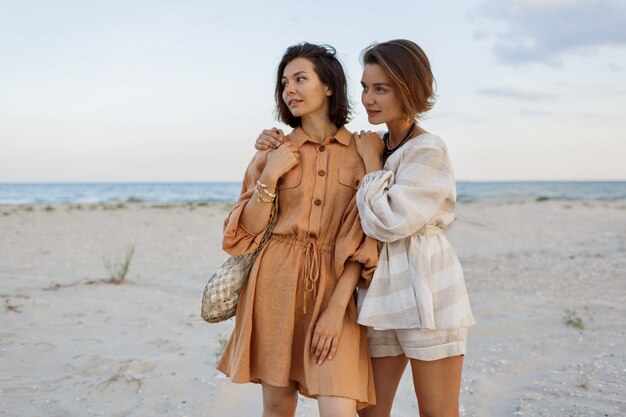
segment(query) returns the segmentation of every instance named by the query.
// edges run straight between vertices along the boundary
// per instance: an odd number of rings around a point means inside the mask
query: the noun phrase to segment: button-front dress
[[[374,388],[365,327],[358,326],[355,300],[351,299],[346,309],[338,349],[334,358],[318,366],[310,353],[310,344],[316,321],[327,306],[347,261],[356,261],[363,265],[358,286],[367,286],[377,263],[377,242],[365,236],[361,227],[355,196],[366,170],[349,131],[342,126],[336,134],[320,143],[310,139],[301,128],[296,128],[287,138],[300,153],[300,163],[280,178],[278,185],[279,213],[272,235],[259,254],[243,289],[237,310],[235,327],[217,367],[236,383],[261,382],[280,387],[288,386],[291,381],[296,381],[301,394],[309,397],[336,396],[356,399],[358,409],[375,402]],[[255,184],[264,169],[269,151],[259,151],[248,166],[243,183],[241,196],[224,223],[223,249],[231,255],[244,255],[256,249],[264,233],[252,234],[239,221],[245,205],[254,195]]]

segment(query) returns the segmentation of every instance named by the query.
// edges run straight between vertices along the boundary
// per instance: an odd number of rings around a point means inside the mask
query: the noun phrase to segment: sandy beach
[[[221,250],[222,223],[231,205],[224,203],[173,205],[121,204],[117,205],[0,206],[0,416],[110,416],[189,416],[252,417],[262,415],[259,385],[234,385],[215,370],[216,360],[234,322],[209,325],[199,318],[199,302],[206,279],[226,256]],[[508,199],[459,204],[455,226],[448,234],[462,262],[477,324],[470,332],[461,392],[461,415],[481,417],[528,416],[626,416],[626,201],[537,201],[533,199]],[[417,406],[407,372],[394,404],[393,417],[417,416]],[[105,264],[123,260],[129,245],[135,247],[128,273],[122,284],[111,283]],[[302,398],[296,416],[317,416],[316,402]]]

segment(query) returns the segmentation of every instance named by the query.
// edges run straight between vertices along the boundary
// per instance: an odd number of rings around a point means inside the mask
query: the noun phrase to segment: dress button
[[[321,152],[324,152],[325,151],[325,147],[326,146],[322,145],[319,147],[319,151]]]
[[[360,184],[360,180],[358,179],[355,180],[355,185],[358,187]]]
[[[317,234],[314,232],[310,232],[309,235],[310,238],[317,238]]]
[[[322,200],[318,199],[316,199],[315,198],[314,203],[316,206],[320,206],[322,204]]]
[[[323,170],[319,170],[318,173],[319,176],[325,176],[326,172]]]

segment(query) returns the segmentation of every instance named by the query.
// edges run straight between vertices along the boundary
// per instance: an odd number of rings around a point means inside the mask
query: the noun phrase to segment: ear
[[[333,95],[333,91],[331,87],[327,86],[326,85],[325,90],[326,96],[331,96]]]

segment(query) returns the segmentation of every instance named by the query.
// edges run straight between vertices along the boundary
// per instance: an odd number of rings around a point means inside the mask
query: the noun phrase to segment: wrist
[[[343,304],[339,302],[335,302],[331,299],[326,309],[326,311],[330,314],[343,316],[347,307],[347,304]]]
[[[275,190],[278,181],[278,177],[270,173],[264,171],[259,179],[259,181],[268,187],[272,190]]]
[[[380,170],[382,169],[382,164],[379,158],[375,159],[370,159],[366,160],[364,164],[367,172],[368,173]]]

